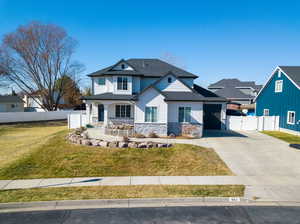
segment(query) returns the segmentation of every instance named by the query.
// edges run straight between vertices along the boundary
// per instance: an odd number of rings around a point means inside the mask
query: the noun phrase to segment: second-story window
[[[128,90],[128,81],[127,77],[118,77],[117,80],[117,89],[120,90]]]
[[[277,80],[275,83],[275,92],[282,92],[283,88],[283,80]]]
[[[103,77],[99,78],[98,79],[98,85],[105,85],[105,78]]]

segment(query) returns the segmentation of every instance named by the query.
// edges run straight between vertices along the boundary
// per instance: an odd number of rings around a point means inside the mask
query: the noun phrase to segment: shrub
[[[150,138],[158,138],[159,137],[156,133],[152,132],[147,136]]]
[[[87,123],[86,128],[94,128],[94,126],[89,124],[88,125]]]

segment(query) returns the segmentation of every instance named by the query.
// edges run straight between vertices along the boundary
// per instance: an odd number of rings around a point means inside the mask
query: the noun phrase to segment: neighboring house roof
[[[124,100],[126,101],[129,100],[135,100],[135,95],[124,95],[109,93],[105,93],[101,94],[98,94],[90,96],[85,96],[81,97],[81,99],[88,100],[122,100],[120,101]]]
[[[279,66],[280,69],[288,76],[289,76],[290,80],[291,78],[293,82],[298,85],[299,89],[300,87],[300,66]]]
[[[254,98],[254,96],[251,96],[243,93],[243,92],[236,88],[232,87],[228,87],[226,88],[217,90],[216,92],[215,90],[215,93],[223,97],[230,99],[245,99]]]
[[[204,88],[198,85],[194,84],[193,87],[194,90],[198,93],[204,97],[205,97],[205,101],[222,101],[224,102],[229,101],[224,97],[220,96],[215,93]]]
[[[241,81],[238,79],[234,78],[232,79],[223,79],[219,81],[208,86],[208,88],[223,88],[232,87],[239,88],[243,87],[243,88],[247,87],[250,88],[250,87],[256,90],[260,90],[262,87],[262,85],[258,85],[253,81]]]
[[[19,97],[17,96],[13,96],[10,95],[6,96],[0,96],[0,103],[23,103],[22,99]]]
[[[156,77],[160,77],[165,75],[169,71],[173,72],[176,76],[180,77],[195,78],[199,77],[195,75],[182,69],[163,61],[159,59],[130,59],[126,60],[122,59],[114,65],[108,67],[95,72],[88,75],[88,76],[92,77],[106,75],[131,75],[135,76]],[[133,70],[112,70],[115,66],[121,63],[122,62],[128,64],[131,68],[132,66]]]

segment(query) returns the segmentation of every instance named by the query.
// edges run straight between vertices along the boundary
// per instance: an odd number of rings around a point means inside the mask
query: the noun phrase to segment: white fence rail
[[[260,131],[267,130],[279,130],[279,116],[257,116],[259,117],[253,116],[227,116],[226,126],[227,130],[234,130],[239,131],[243,130],[247,131],[252,130],[256,130]]]
[[[53,111],[49,112],[1,112],[0,115],[0,123],[6,123],[29,122],[42,121],[59,120],[63,120],[68,118],[68,114],[73,113],[80,113],[80,110],[79,112],[71,111]]]

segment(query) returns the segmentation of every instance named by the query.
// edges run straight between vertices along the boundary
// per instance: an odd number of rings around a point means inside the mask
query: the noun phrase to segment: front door
[[[98,107],[98,121],[100,122],[104,122],[104,108],[103,104],[99,104]]]
[[[220,104],[204,104],[204,129],[216,129],[220,130],[221,128],[221,111],[222,105]]]

